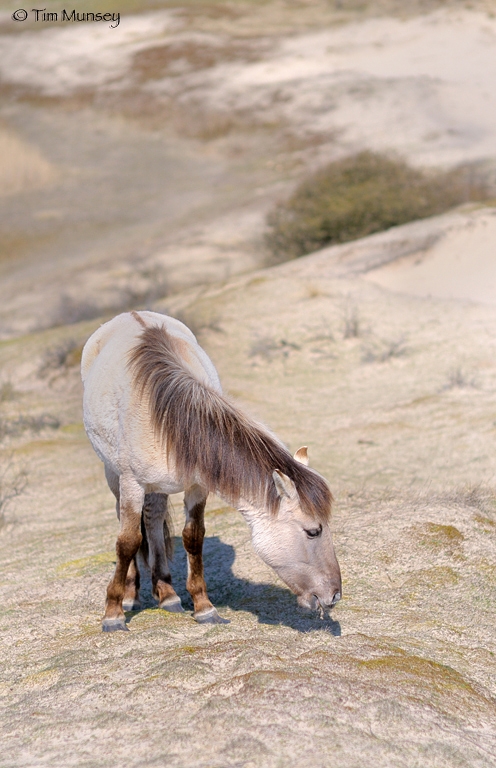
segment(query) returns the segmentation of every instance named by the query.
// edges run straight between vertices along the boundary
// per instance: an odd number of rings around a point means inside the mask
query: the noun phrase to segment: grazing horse
[[[194,604],[194,618],[201,623],[225,623],[208,598],[203,572],[204,509],[209,491],[215,492],[239,510],[250,527],[254,549],[298,596],[299,605],[309,610],[328,610],[341,598],[341,578],[329,526],[332,494],[321,476],[307,467],[307,448],[300,448],[293,457],[274,435],[243,413],[223,395],[215,367],[188,328],[174,318],[149,311],[122,313],[99,328],[86,343],[82,357],[82,377],[84,384],[84,423],[89,439],[104,465],[107,481],[116,498],[120,528],[116,545],[116,570],[108,586],[103,631],[126,630],[124,610],[139,606],[139,572],[136,557],[139,549],[151,570],[153,594],[162,609],[182,612],[181,601],[172,586],[168,560],[171,550],[167,508],[168,495],[183,491],[186,522],[182,536],[188,559],[187,587]]]

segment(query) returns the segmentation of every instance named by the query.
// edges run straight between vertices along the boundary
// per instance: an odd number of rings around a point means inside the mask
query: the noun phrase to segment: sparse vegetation
[[[306,254],[328,245],[346,242],[414,220],[442,213],[464,202],[487,199],[489,192],[485,183],[478,176],[472,167],[466,166],[447,172],[428,173],[412,168],[401,160],[365,151],[356,155],[330,164],[303,181],[289,199],[279,204],[268,216],[267,244],[276,259],[280,261]]]
[[[378,340],[371,344],[363,348],[362,355],[362,362],[367,363],[371,363],[378,362],[382,363],[394,358],[402,357],[407,353],[406,340],[404,336],[401,336],[396,339],[390,340]]]
[[[227,61],[250,61],[257,60],[260,56],[259,45],[249,44],[245,39],[219,40],[208,40],[200,41],[196,38],[174,40],[165,44],[144,49],[134,55],[132,67],[139,80],[143,82],[162,78],[166,76],[180,76],[190,72],[210,68]]]
[[[53,325],[57,326],[75,324],[82,321],[94,319],[102,314],[102,310],[96,306],[93,302],[86,300],[78,300],[63,293],[61,297],[60,302],[53,321]]]
[[[488,519],[487,515],[491,515],[493,519],[495,516],[495,500],[494,491],[489,487],[478,484],[454,489],[438,497],[440,503],[448,505],[451,507],[468,507],[477,510],[484,515],[484,520]]]
[[[249,352],[249,358],[259,357],[267,361],[271,361],[277,357],[287,358],[291,350],[299,350],[301,346],[283,339],[277,340],[270,337],[263,337],[256,340],[252,345]]]
[[[25,490],[27,482],[27,472],[23,469],[16,468],[10,459],[0,471],[0,527],[5,524],[5,512],[10,502],[21,494]]]
[[[343,332],[344,339],[359,338],[361,331],[361,324],[358,309],[355,305],[346,305],[344,313]]]
[[[318,286],[314,284],[310,285],[306,286],[306,296],[308,299],[312,299],[321,298],[329,295]]]
[[[0,125],[0,154],[2,161],[0,168],[0,197],[18,194],[23,191],[46,187],[54,182],[57,177],[56,171],[49,161],[45,159],[36,146],[27,143],[11,131]]]
[[[59,344],[48,348],[44,353],[39,371],[39,376],[43,378],[55,373],[79,364],[81,359],[83,344],[73,339],[67,339]]]
[[[122,288],[117,292],[113,301],[106,303],[95,303],[87,298],[79,299],[67,294],[63,294],[49,326],[59,326],[75,324],[83,321],[90,320],[107,315],[112,315],[134,309],[150,309],[153,302],[165,296],[168,291],[166,279],[161,268],[157,267],[149,270],[141,271],[137,276],[143,287],[141,289],[127,285]]]
[[[477,388],[477,383],[475,377],[470,377],[460,366],[452,368],[448,371],[447,382],[443,388],[445,390],[457,388]]]
[[[197,307],[190,308],[186,308],[172,313],[174,317],[182,322],[191,330],[195,337],[199,339],[206,330],[209,330],[222,333],[222,329],[220,325],[220,317],[207,311],[202,311]]]
[[[14,387],[10,381],[4,381],[0,386],[0,402],[5,402],[10,401],[16,399],[17,393]]]
[[[38,416],[34,416],[22,415],[14,419],[0,419],[0,441],[6,437],[16,437],[27,431],[38,433],[45,429],[57,429],[61,426],[58,418],[50,414],[45,413]]]

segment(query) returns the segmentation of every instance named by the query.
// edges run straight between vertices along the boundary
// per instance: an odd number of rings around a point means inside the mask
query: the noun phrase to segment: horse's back
[[[129,352],[137,345],[144,330],[150,327],[163,327],[173,342],[175,351],[186,368],[201,380],[217,389],[221,387],[215,368],[189,328],[180,321],[172,317],[149,311],[135,312],[119,314],[96,330],[86,343],[82,353],[81,372],[83,382],[85,383],[92,368],[99,358],[116,358],[117,370],[127,368]]]
[[[146,401],[135,389],[132,370],[129,365],[131,353],[141,343],[144,330],[151,327],[161,327],[167,333],[175,352],[185,369],[206,385],[220,390],[220,383],[214,366],[189,329],[181,322],[168,316],[149,311],[122,313],[101,326],[90,338],[83,349],[81,371],[84,387],[83,407],[85,428],[96,452],[104,462],[120,475],[124,465],[139,453],[146,463],[144,452],[149,452],[153,443],[151,422],[148,416]],[[152,461],[159,460],[158,454]]]

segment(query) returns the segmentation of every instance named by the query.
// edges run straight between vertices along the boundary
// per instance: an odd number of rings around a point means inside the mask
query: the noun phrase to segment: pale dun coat
[[[307,448],[301,448],[293,457],[276,437],[237,408],[222,393],[216,369],[189,329],[176,319],[148,311],[121,314],[99,328],[86,343],[82,357],[82,376],[84,384],[84,423],[90,441],[105,466],[106,479],[117,500],[120,528],[116,545],[117,561],[114,575],[108,586],[103,631],[126,629],[124,610],[139,607],[139,573],[136,556],[140,549],[151,570],[153,593],[161,608],[171,611],[182,611],[181,601],[172,587],[167,555],[171,556],[167,509],[167,495],[183,491],[186,521],[182,538],[188,557],[187,588],[193,600],[195,619],[199,622],[224,623],[208,597],[203,572],[204,507],[209,492],[215,492],[239,510],[250,527],[254,549],[298,596],[299,605],[308,609],[329,610],[341,597],[341,576],[332,541],[329,520],[332,496],[323,478],[307,467]]]

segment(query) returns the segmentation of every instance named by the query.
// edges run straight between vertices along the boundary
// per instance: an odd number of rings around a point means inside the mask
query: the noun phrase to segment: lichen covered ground
[[[2,541],[2,765],[113,766],[122,762],[137,766],[362,766],[365,762],[388,766],[491,766],[495,757],[494,651],[495,513],[493,470],[496,400],[493,351],[496,311],[491,307],[397,296],[363,281],[308,276],[322,257],[315,256],[203,292],[200,300],[187,293],[174,300],[196,314],[203,344],[217,364],[226,387],[252,413],[265,419],[293,449],[307,443],[314,465],[327,476],[336,496],[333,530],[344,579],[344,596],[328,620],[299,615],[294,597],[252,551],[248,531],[239,514],[212,498],[207,516],[206,569],[211,598],[230,625],[211,627],[195,624],[185,586],[185,557],[180,543],[181,499],[172,499],[177,544],[173,578],[188,611],[176,616],[155,608],[145,579],[143,611],[128,614],[130,633],[101,634],[100,624],[106,584],[111,574],[117,525],[110,492],[82,429],[77,365],[72,358],[55,369],[53,349],[86,337],[96,323],[84,323],[1,345],[2,371],[20,372],[3,408],[6,423],[15,424],[18,413],[57,415],[61,425],[34,427],[4,437],[4,453],[27,472],[28,487],[5,514]]]

